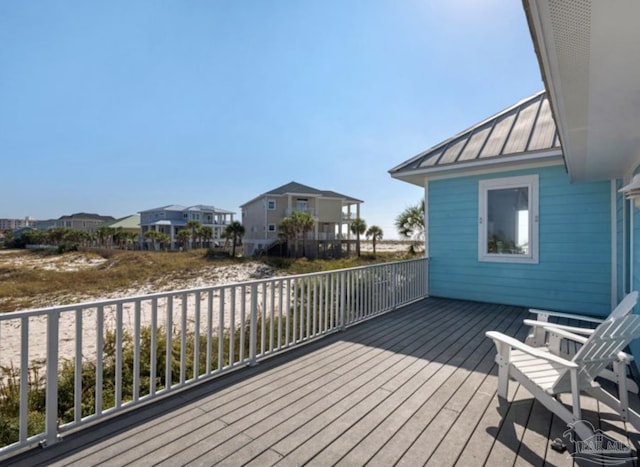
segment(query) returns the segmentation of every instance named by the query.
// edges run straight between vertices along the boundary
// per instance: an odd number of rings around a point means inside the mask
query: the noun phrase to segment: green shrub
[[[79,250],[79,244],[75,242],[65,242],[61,244],[60,244],[57,249],[57,253],[62,254],[68,252],[74,252]]]

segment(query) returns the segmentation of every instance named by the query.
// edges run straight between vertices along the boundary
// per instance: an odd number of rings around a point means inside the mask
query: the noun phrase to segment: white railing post
[[[56,443],[58,439],[57,433],[58,427],[58,354],[59,326],[60,312],[53,312],[48,314],[47,327],[47,347],[46,378],[47,382],[46,387],[45,440],[45,445],[49,446]]]
[[[257,283],[251,283],[251,299],[250,322],[250,335],[249,362],[249,366],[254,366],[257,362],[257,292]]]

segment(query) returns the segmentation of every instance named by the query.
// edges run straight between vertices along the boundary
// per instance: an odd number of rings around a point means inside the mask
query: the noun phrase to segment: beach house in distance
[[[634,176],[640,168],[640,63],[638,51],[640,2],[543,1],[523,1],[546,89],[425,151],[390,170],[391,177],[424,187],[426,211],[425,215],[430,295],[606,316],[628,291],[640,289],[640,178]],[[640,357],[640,341],[631,344],[636,360]]]
[[[242,215],[242,223],[245,228],[245,234],[243,238],[244,252],[245,256],[253,255],[263,251],[279,255],[280,249],[278,234],[278,224],[295,211],[308,213],[314,218],[314,226],[308,237],[307,256],[340,256],[345,248],[348,253],[353,235],[349,232],[352,221],[360,216],[360,205],[363,201],[337,192],[317,189],[293,181],[266,192],[241,205]]]
[[[186,228],[189,221],[195,221],[200,222],[203,227],[207,226],[212,228],[213,234],[211,242],[219,242],[222,236],[224,230],[233,220],[234,212],[225,210],[213,206],[201,205],[197,205],[189,207],[178,205],[169,205],[143,211],[140,211],[140,229],[142,242],[145,242],[146,248],[151,248],[153,242],[145,240],[145,233],[149,231],[154,230],[169,235],[171,239],[171,243],[170,248],[177,248],[177,233],[182,229]]]

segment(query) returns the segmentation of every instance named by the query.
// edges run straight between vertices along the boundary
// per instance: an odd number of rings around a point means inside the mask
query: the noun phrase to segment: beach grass
[[[151,252],[110,250],[56,254],[49,251],[22,251],[0,256],[0,313],[32,308],[71,304],[106,295],[127,296],[129,290],[145,287],[150,293],[181,288],[190,288],[189,282],[219,270],[223,271],[225,267],[259,262],[273,269],[275,275],[300,274],[332,270],[406,259],[408,253],[400,252],[363,253],[361,257],[320,260],[263,257],[259,258],[227,258],[213,255],[205,250],[194,250],[179,252]],[[80,263],[84,267],[68,267]]]

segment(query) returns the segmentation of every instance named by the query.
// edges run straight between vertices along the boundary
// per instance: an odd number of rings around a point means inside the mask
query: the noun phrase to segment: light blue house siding
[[[633,213],[629,215],[632,217],[630,225],[632,241],[630,238],[631,246],[629,255],[631,266],[631,290],[640,291],[640,210],[634,206],[632,201],[630,210],[633,209]],[[635,364],[640,372],[640,339],[636,339],[630,343],[630,348],[633,355]],[[636,306],[634,312],[639,315],[640,312],[640,306]],[[637,169],[635,173],[639,173]]]
[[[606,316],[611,310],[611,182],[570,183],[562,165],[548,167],[428,181],[429,256],[430,260],[429,283],[430,295],[435,296],[585,313]],[[497,263],[478,261],[478,184],[480,180],[524,175],[539,174],[539,264]],[[640,215],[637,226],[640,230]],[[640,241],[640,231],[636,238]],[[640,275],[640,263],[637,271]]]

